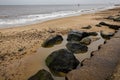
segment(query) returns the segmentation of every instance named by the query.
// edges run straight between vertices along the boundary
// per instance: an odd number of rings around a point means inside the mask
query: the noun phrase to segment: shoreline
[[[75,11],[72,12],[75,12],[64,16],[52,17],[50,18],[37,20],[29,22],[18,24],[11,25],[11,24],[8,26],[2,26],[4,27],[0,26],[0,29],[6,29],[19,27],[28,26],[42,23],[47,21],[54,20],[58,19],[71,17],[78,16],[86,14],[90,14],[99,12],[104,11],[110,9],[117,8],[117,6],[111,5],[112,6],[98,8],[95,8],[91,9],[93,8],[89,9],[83,9]],[[50,14],[53,15],[52,13],[56,13],[57,12],[53,12],[49,14],[50,16]],[[65,12],[63,11],[58,11],[57,13],[61,12]],[[46,14],[47,14],[47,13],[46,12]],[[38,13],[38,15],[39,15],[39,14]],[[36,16],[37,16],[37,15],[36,14]]]
[[[114,22],[110,20],[104,19],[107,17],[112,15],[118,15],[120,8],[113,8],[115,9],[111,9],[103,11],[102,11],[95,13],[87,14],[83,14],[79,16],[75,16],[64,18],[57,19],[53,20],[46,21],[41,23],[29,25],[29,26],[18,27],[6,29],[0,29],[0,55],[1,59],[0,61],[1,65],[0,70],[1,71],[0,76],[4,73],[4,77],[5,76],[9,77],[11,73],[8,71],[5,75],[5,72],[7,68],[11,63],[16,61],[17,60],[22,60],[25,56],[34,55],[35,52],[36,54],[37,49],[40,48],[42,42],[47,38],[52,35],[59,34],[63,35],[67,33],[71,30],[77,30],[89,32],[95,31],[93,32],[100,32],[101,30],[103,31],[110,32],[114,32],[114,30],[108,28],[103,26],[104,27],[96,27],[96,24],[100,24],[98,23],[104,21],[109,23],[114,24],[120,25],[120,23],[118,22]],[[90,29],[80,29],[83,27],[87,26],[90,25],[93,27]],[[19,50],[23,49],[22,50],[22,51]]]

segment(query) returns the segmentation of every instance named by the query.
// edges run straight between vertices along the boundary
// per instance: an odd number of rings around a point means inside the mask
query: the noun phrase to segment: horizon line
[[[88,5],[101,4],[113,4],[113,5],[117,3],[86,3],[88,4],[84,3],[78,3],[76,4],[0,4],[1,5],[79,5],[77,4],[82,5]]]

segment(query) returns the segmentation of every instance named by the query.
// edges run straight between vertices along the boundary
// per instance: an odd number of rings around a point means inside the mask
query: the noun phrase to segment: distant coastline
[[[120,6],[120,4],[116,4],[113,6]]]

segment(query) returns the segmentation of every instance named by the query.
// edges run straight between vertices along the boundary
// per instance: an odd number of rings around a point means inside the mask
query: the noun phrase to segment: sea
[[[91,13],[102,10],[109,9],[115,7],[113,4],[75,4],[73,5],[0,5],[0,28],[18,27],[25,25],[28,25],[37,23],[42,22],[53,19],[72,16],[78,15]]]

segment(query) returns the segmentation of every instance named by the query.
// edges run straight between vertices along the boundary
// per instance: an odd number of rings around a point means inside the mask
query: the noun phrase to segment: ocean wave
[[[53,19],[59,17],[64,17],[68,15],[72,15],[77,13],[79,12],[73,11],[62,11],[58,12],[54,12],[50,14],[38,14],[30,15],[20,16],[15,18],[9,19],[10,18],[6,19],[0,19],[0,25],[12,25],[15,24],[13,25],[19,24],[23,24],[31,22],[39,21],[49,19]]]
[[[10,18],[4,19],[0,19],[0,26],[8,26],[19,25],[26,24],[35,23],[33,22],[48,20],[58,18],[69,16],[76,15],[74,14],[78,15],[88,13],[97,11],[98,9],[94,8],[90,9],[83,9],[76,11],[62,11],[54,12],[47,14],[38,14],[30,15],[20,16],[10,19],[12,18],[8,19]],[[102,9],[100,10],[112,8],[114,7],[110,7],[106,8],[98,8],[100,9],[98,10]]]

